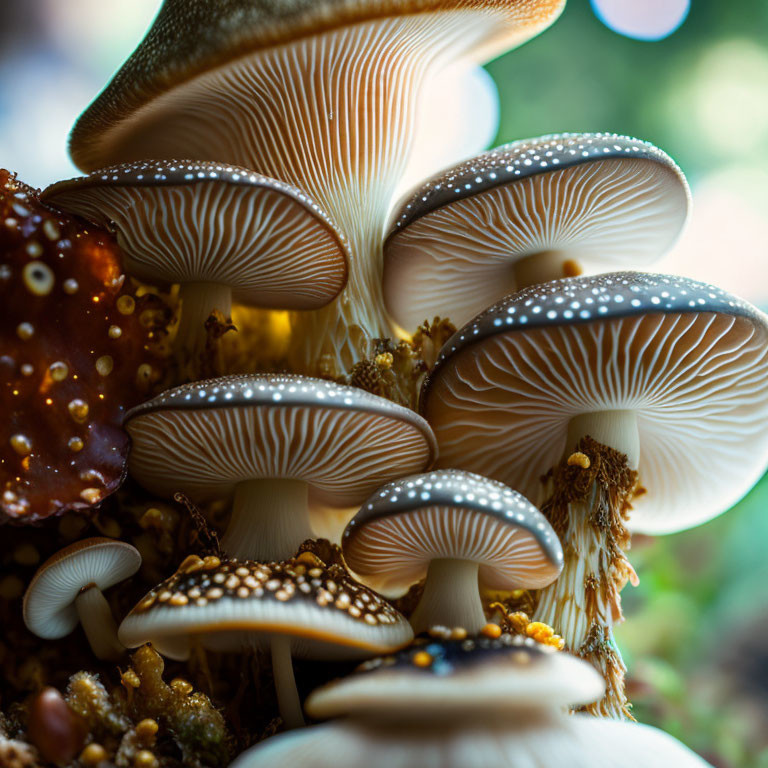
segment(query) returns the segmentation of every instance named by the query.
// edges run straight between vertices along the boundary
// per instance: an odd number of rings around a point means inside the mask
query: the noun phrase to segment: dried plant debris
[[[431,324],[425,321],[417,330],[410,341],[403,340],[395,344],[391,339],[378,339],[374,341],[371,355],[355,364],[346,376],[340,378],[340,383],[352,385],[416,410],[420,388],[425,376],[431,371],[441,347],[456,329],[449,321],[435,318]]]
[[[5,311],[0,337],[0,401],[6,415],[0,428],[0,516],[17,523],[37,522],[70,509],[88,509],[115,490],[123,479],[128,438],[121,425],[124,412],[146,395],[160,375],[160,361],[152,346],[157,335],[152,319],[145,318],[145,311],[152,311],[154,299],[150,294],[136,295],[136,286],[123,275],[118,247],[110,235],[71,216],[52,211],[41,204],[36,192],[0,169],[0,301]]]
[[[594,714],[631,717],[624,687],[625,666],[613,640],[612,625],[623,620],[619,593],[629,580],[636,583],[637,577],[625,554],[630,544],[630,535],[626,526],[633,498],[642,492],[636,471],[629,468],[626,456],[585,436],[579,442],[574,452],[553,469],[545,480],[551,483],[552,493],[541,509],[570,553],[566,555],[566,563],[575,563],[581,584],[571,584],[567,567],[557,584],[546,588],[546,597],[557,602],[584,599],[578,615],[586,627],[585,638],[569,650],[593,664],[604,676],[607,682],[606,697],[586,709]],[[568,643],[572,634],[571,627],[559,627]],[[537,607],[539,614],[549,615],[550,611],[543,611],[541,598]],[[563,595],[563,588],[572,590]]]

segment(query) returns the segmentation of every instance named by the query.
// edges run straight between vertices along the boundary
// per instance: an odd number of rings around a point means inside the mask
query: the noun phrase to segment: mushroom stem
[[[248,559],[266,562],[285,560],[295,555],[302,542],[314,536],[309,520],[308,495],[308,484],[302,480],[276,478],[244,481],[236,486],[231,520],[221,544],[228,556],[239,559]]]
[[[603,414],[586,414],[572,419],[568,437],[569,450],[583,452],[591,461],[586,465],[570,465],[566,457],[553,473],[552,494],[542,507],[562,541],[565,567],[559,578],[540,592],[535,618],[552,626],[564,639],[571,650],[591,662],[606,679],[606,696],[588,709],[594,713],[619,719],[630,716],[624,685],[625,666],[613,637],[613,625],[623,620],[620,592],[628,580],[636,584],[637,578],[623,551],[629,547],[630,536],[625,526],[630,501],[637,482],[636,468],[639,457],[639,441],[635,416],[633,411],[610,411]],[[590,484],[585,489],[582,481],[585,471]]]
[[[212,311],[217,310],[229,320],[231,313],[232,291],[229,286],[211,282],[190,282],[180,284],[179,296],[181,300],[181,313],[174,344],[176,350],[183,360],[194,360],[205,350],[207,335],[205,324]]]
[[[432,560],[429,566],[423,593],[418,605],[411,616],[410,621],[415,633],[423,632],[436,625],[451,627],[463,627],[470,635],[479,632],[486,622],[479,591],[478,578],[479,563],[471,561],[444,558]]]
[[[291,646],[290,641],[286,636],[275,635],[272,639],[270,644],[274,683],[276,691],[280,714],[287,729],[302,728],[305,724],[301,703],[296,685],[291,654]]]
[[[514,290],[521,290],[527,287],[574,275],[574,268],[578,265],[561,252],[555,251],[542,251],[524,257],[516,261],[513,266],[515,285]],[[572,265],[571,269],[567,268]]]
[[[581,414],[572,418],[569,424],[567,438],[566,457],[576,450],[578,443],[585,437],[590,437],[598,443],[611,448],[626,457],[628,466],[632,469],[638,468],[640,456],[640,439],[638,429],[636,411],[617,409]]]
[[[113,661],[119,660],[125,651],[125,647],[119,642],[117,634],[117,626],[108,603],[102,592],[96,585],[92,584],[79,593],[75,600],[75,605],[79,618],[92,649],[97,658],[104,660]]]

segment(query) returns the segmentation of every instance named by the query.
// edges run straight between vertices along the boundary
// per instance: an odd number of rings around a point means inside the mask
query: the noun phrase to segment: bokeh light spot
[[[681,26],[688,14],[691,0],[591,0],[591,4],[596,15],[608,27],[619,34],[639,40],[656,41],[669,36]]]

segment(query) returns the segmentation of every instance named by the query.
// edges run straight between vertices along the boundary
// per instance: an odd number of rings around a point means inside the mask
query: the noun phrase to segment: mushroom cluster
[[[31,633],[53,640],[83,628],[94,656],[111,663],[148,642],[165,658],[203,672],[216,699],[207,656],[238,658],[269,672],[257,691],[259,702],[276,702],[262,732],[242,734],[238,710],[246,674],[233,701],[224,701],[241,749],[281,728],[295,730],[243,753],[235,766],[453,765],[704,766],[703,761],[663,733],[618,719],[632,719],[612,626],[622,619],[620,590],[638,579],[625,554],[633,530],[656,534],[686,529],[721,513],[748,491],[768,465],[768,317],[739,299],[695,280],[636,272],[593,272],[647,266],[672,246],[688,217],[691,194],[673,159],[646,142],[610,134],[561,134],[515,142],[466,160],[458,139],[429,155],[456,163],[396,200],[435,124],[419,105],[432,88],[464,84],[478,64],[530,38],[556,20],[562,0],[166,0],[146,38],[73,129],[70,152],[87,176],[51,185],[40,198],[85,231],[75,279],[60,214],[33,211],[23,189],[2,209],[0,289],[25,280],[24,317],[14,315],[12,354],[0,358],[14,377],[3,396],[32,403],[29,424],[12,426],[0,467],[9,466],[3,499],[6,515],[40,517],[73,504],[71,474],[84,471],[76,460],[40,476],[40,430],[83,456],[104,430],[118,430],[109,475],[97,490],[74,488],[90,504],[117,486],[129,436],[128,484],[117,510],[127,518],[133,498],[186,502],[198,531],[177,526],[157,508],[140,519],[175,544],[148,569],[137,548],[113,535],[74,542],[40,566],[23,599],[23,619]],[[110,259],[118,246],[132,281],[179,286],[180,312],[171,343],[178,366],[125,415],[103,386],[85,396],[94,374],[67,344],[73,296],[86,296],[88,312],[79,317],[97,376],[136,374],[107,344],[122,343],[144,350],[140,329],[115,322],[112,310],[130,316],[136,299],[119,294],[124,279]],[[236,305],[291,312],[286,371],[260,365],[258,342],[244,332],[241,343],[255,370],[203,378],[211,335],[229,329]],[[56,306],[65,317],[35,353],[38,326]],[[358,671],[329,684],[341,663],[364,660]],[[295,672],[294,659],[315,660],[308,681]],[[120,583],[124,599],[108,603],[103,592]],[[305,728],[305,717],[344,720]],[[422,368],[400,364],[418,349]],[[126,671],[120,680],[129,692],[138,686]],[[143,749],[152,768],[165,759]]]

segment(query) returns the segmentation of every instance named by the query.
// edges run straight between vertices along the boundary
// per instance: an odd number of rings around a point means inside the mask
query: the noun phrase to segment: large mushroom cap
[[[0,518],[20,523],[36,522],[71,509],[88,509],[114,491],[123,480],[129,440],[121,425],[126,411],[141,399],[157,370],[159,359],[148,350],[153,334],[141,323],[144,310],[152,306],[150,296],[137,297],[124,275],[119,250],[108,233],[71,216],[42,206],[36,192],[0,169],[0,303],[3,312],[0,339]]]
[[[314,200],[295,187],[240,167],[211,162],[169,161],[140,162],[102,169],[88,176],[54,184],[43,192],[42,200],[115,231],[128,258],[127,267],[132,274],[150,282],[206,282],[226,285],[232,289],[234,298],[243,303],[273,308],[314,309],[331,301],[343,287],[347,278],[346,239]]]
[[[245,751],[232,764],[232,768],[279,768],[308,765],[318,768],[413,768],[427,766],[445,768],[486,768],[490,765],[532,768],[550,768],[555,765],[571,768],[653,768],[664,766],[679,768],[712,768],[709,764],[677,740],[660,730],[635,723],[620,722],[583,715],[576,715],[540,725],[532,724],[527,718],[483,726],[461,721],[440,722],[426,730],[423,723],[386,725],[349,719],[308,728],[271,738]]]
[[[525,498],[501,483],[471,473],[455,470],[443,470],[425,474],[409,476],[387,484],[370,497],[346,528],[343,541],[344,553],[350,567],[370,585],[386,594],[402,593],[426,576],[431,560],[446,558],[480,563],[479,578],[484,585],[494,589],[539,588],[554,580],[562,569],[563,556],[559,540],[544,516]]]
[[[166,0],[145,39],[105,89],[79,120],[72,133],[70,149],[77,166],[87,170],[156,154],[147,150],[146,142],[158,113],[158,102],[167,109],[183,88],[208,73],[226,73],[227,66],[266,49],[283,46],[302,38],[368,22],[406,15],[426,15],[446,11],[465,16],[482,13],[489,19],[488,30],[476,54],[482,61],[533,36],[551,24],[561,11],[564,3],[560,0],[377,0],[301,0],[253,3],[249,0],[227,0],[211,3],[206,0]],[[163,147],[166,138],[156,131],[152,143]],[[183,128],[188,137],[193,133],[188,125]],[[181,139],[177,131],[171,142]]]
[[[151,641],[161,653],[175,659],[187,659],[193,639],[197,639],[206,647],[221,651],[239,651],[246,648],[268,647],[271,638],[277,635],[290,639],[292,654],[317,658],[359,658],[392,651],[408,643],[413,636],[409,623],[382,598],[356,582],[338,565],[327,566],[321,562],[307,563],[300,556],[284,563],[258,563],[210,557],[203,559],[192,556],[184,562],[176,573],[149,593],[124,620],[119,629],[120,640],[130,648]]]
[[[346,507],[361,503],[372,490],[390,478],[430,465],[435,455],[434,437],[427,423],[411,410],[364,391],[322,380],[290,375],[239,375],[189,384],[171,390],[130,411],[125,425],[133,441],[129,468],[138,481],[154,493],[169,497],[181,489],[198,503],[228,496],[241,481],[262,478],[298,479],[309,483],[313,500],[331,506]]]
[[[492,303],[527,284],[526,277],[535,283],[566,276],[574,261],[592,271],[647,265],[662,256],[676,241],[688,216],[691,195],[682,172],[670,157],[648,142],[612,134],[562,134],[518,141],[491,150],[433,177],[401,204],[385,248],[384,290],[387,307],[401,326],[410,330],[433,316],[447,317],[461,325]]]
[[[636,273],[615,273],[596,277],[564,279],[513,294],[477,317],[448,340],[422,393],[422,409],[437,435],[441,464],[465,467],[510,484],[540,503],[543,489],[540,478],[561,459],[566,448],[569,423],[576,416],[607,411],[631,413],[636,421],[640,447],[638,473],[646,492],[634,499],[630,527],[648,533],[672,532],[701,523],[726,510],[749,490],[768,465],[768,321],[759,310],[718,288],[682,278]]]
[[[433,641],[415,644],[395,655],[364,662],[353,675],[331,683],[312,693],[305,704],[310,716],[324,719],[351,715],[378,718],[397,716],[403,719],[426,717],[449,718],[460,714],[493,717],[499,712],[582,705],[591,702],[602,695],[606,683],[588,663],[521,636],[502,635],[498,640],[484,637],[459,641]]]
[[[135,574],[141,564],[141,556],[135,548],[127,543],[106,538],[90,538],[75,543],[61,550],[40,566],[25,594],[23,604],[23,615],[26,626],[35,634],[46,639],[56,639],[70,634],[80,621],[74,601],[83,589],[94,585],[103,591]]]

